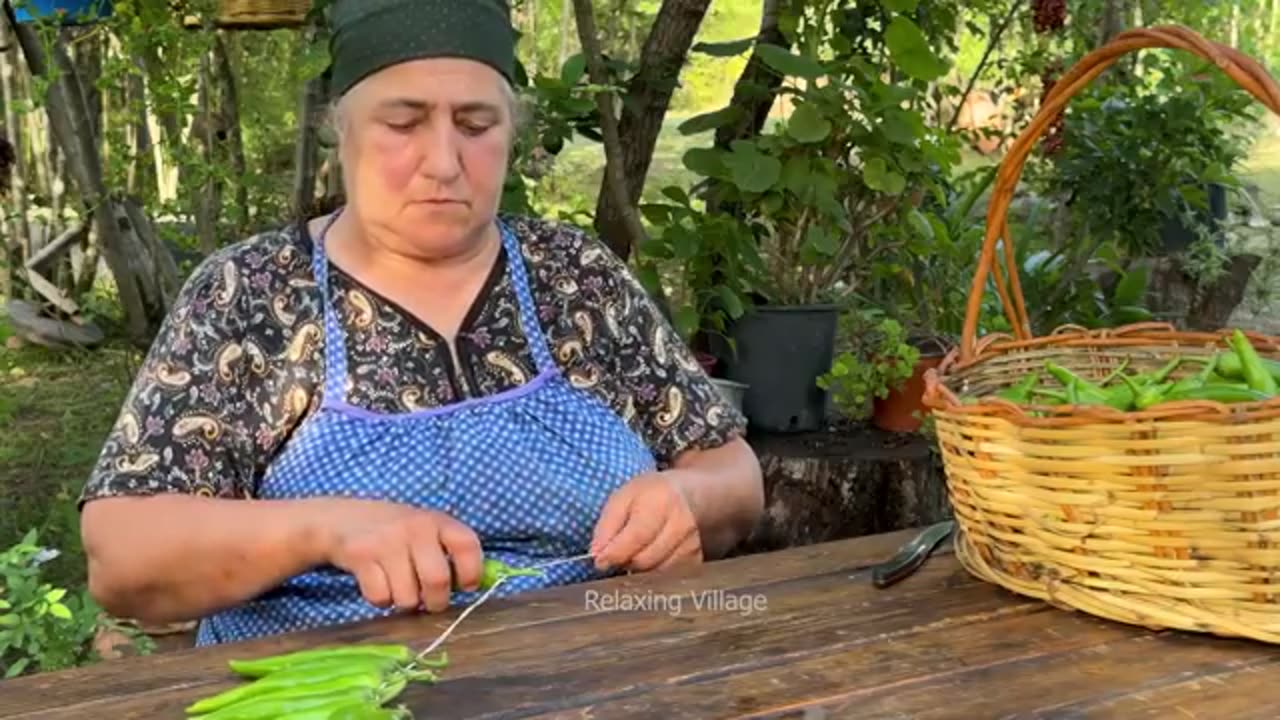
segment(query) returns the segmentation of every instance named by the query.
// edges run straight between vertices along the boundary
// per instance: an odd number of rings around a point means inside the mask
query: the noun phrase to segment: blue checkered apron
[[[553,359],[538,319],[519,241],[505,224],[499,226],[509,261],[506,268],[518,298],[521,322],[540,374],[526,384],[494,395],[410,413],[380,414],[351,406],[346,400],[345,334],[330,296],[324,229],[315,243],[313,271],[324,296],[325,380],[322,406],[305,421],[263,475],[257,496],[267,500],[333,496],[381,500],[443,511],[475,530],[487,555],[519,565],[587,553],[597,519],[609,495],[628,480],[656,468],[652,452],[616,413],[589,392],[572,386]],[[310,570],[243,604],[206,617],[200,624],[196,644],[207,645],[376,618],[395,612],[366,603],[353,576],[328,565]],[[590,561],[550,567],[543,577],[518,577],[503,583],[495,596],[598,578]],[[450,598],[454,605],[470,602],[478,594],[459,591]]]

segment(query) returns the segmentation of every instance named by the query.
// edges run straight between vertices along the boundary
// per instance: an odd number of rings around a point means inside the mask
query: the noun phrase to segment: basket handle
[[[989,273],[993,276],[997,292],[1017,340],[1030,340],[1032,335],[1007,222],[1008,210],[1027,158],[1054,118],[1071,98],[1124,54],[1148,48],[1171,48],[1189,51],[1211,61],[1268,108],[1280,116],[1280,87],[1258,62],[1234,49],[1208,40],[1187,27],[1170,25],[1128,30],[1086,55],[1058,80],[1033,119],[1010,147],[998,170],[988,209],[985,240],[971,288],[959,351],[961,362],[971,362],[978,352],[975,341],[985,284]],[[996,243],[1002,238],[1008,283],[995,259]]]

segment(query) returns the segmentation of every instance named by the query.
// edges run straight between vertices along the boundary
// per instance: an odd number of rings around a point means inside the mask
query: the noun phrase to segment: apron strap
[[[548,342],[543,332],[537,306],[533,298],[521,243],[506,223],[499,220],[499,225],[508,261],[508,268],[519,305],[521,326],[540,374],[558,372],[558,366],[553,359]]]
[[[346,346],[346,336],[342,324],[338,319],[330,291],[328,258],[324,246],[326,235],[343,210],[338,209],[326,223],[320,234],[315,240],[312,261],[313,273],[321,291],[324,321],[325,372],[324,399],[325,404],[345,402],[347,369]]]

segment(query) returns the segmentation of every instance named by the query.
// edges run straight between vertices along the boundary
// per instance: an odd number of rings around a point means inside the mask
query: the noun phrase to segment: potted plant
[[[921,111],[925,86],[944,70],[927,46],[913,45],[909,59],[879,48],[875,64],[845,38],[832,38],[831,32],[852,32],[809,18],[796,18],[795,52],[765,43],[756,47],[757,56],[776,73],[805,82],[780,89],[793,109],[788,119],[749,139],[736,139],[721,147],[692,149],[684,157],[687,168],[708,179],[704,197],[713,199],[711,214],[734,214],[752,241],[737,246],[739,268],[750,274],[748,303],[730,319],[725,342],[717,349],[725,377],[748,384],[743,409],[755,427],[772,431],[790,432],[818,430],[826,422],[832,398],[817,380],[832,369],[841,309],[870,278],[877,263],[901,250],[901,242],[888,231],[921,202],[927,188],[959,158],[955,140],[926,126]],[[702,132],[737,121],[740,111],[732,106],[685,122],[683,132]],[[887,11],[883,21],[919,32],[908,15]],[[829,60],[819,56],[840,47]]]

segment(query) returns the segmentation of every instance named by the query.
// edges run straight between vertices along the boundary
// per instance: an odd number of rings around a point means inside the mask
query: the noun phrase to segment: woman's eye
[[[397,132],[407,132],[413,129],[416,125],[416,121],[399,121],[401,122],[387,120],[383,123],[390,129]]]
[[[473,136],[477,136],[489,130],[493,126],[490,124],[463,121],[458,125],[465,134]]]

